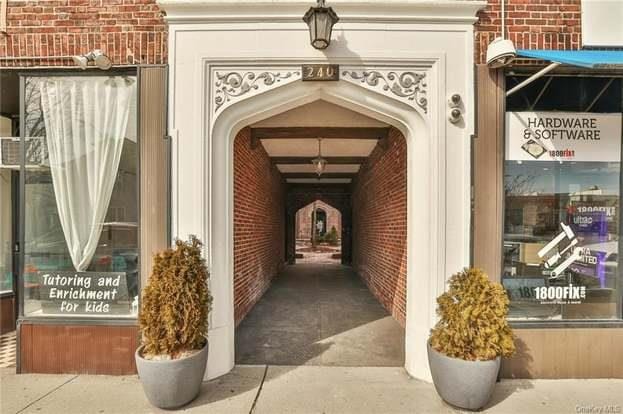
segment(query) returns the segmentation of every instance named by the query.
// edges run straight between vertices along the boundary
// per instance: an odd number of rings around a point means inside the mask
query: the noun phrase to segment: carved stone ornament
[[[343,70],[342,75],[343,79],[361,83],[374,89],[381,89],[384,93],[396,96],[412,106],[416,106],[422,109],[425,114],[427,112],[426,83],[425,78],[427,73],[423,72],[388,70]]]
[[[215,71],[214,88],[214,112],[218,111],[223,105],[227,104],[236,99],[252,92],[257,92],[264,90],[281,83],[298,79],[301,75],[300,71],[295,70],[281,71],[274,71],[262,70],[264,71],[224,72]]]

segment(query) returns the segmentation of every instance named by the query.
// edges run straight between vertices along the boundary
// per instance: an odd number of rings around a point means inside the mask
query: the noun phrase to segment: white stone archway
[[[308,33],[300,18],[310,4],[302,0],[274,0],[270,5],[249,0],[228,0],[192,2],[185,0],[158,0],[169,20],[169,133],[172,138],[172,236],[182,238],[195,233],[206,242],[206,258],[210,268],[214,307],[210,317],[210,354],[206,377],[213,378],[228,372],[234,365],[232,181],[233,139],[239,128],[315,100],[323,99],[395,126],[407,139],[408,189],[406,369],[414,377],[430,381],[426,352],[426,338],[435,321],[435,297],[444,291],[447,275],[470,263],[470,139],[474,125],[473,80],[473,24],[476,12],[486,2],[470,0],[451,0],[431,2],[385,0],[363,3],[346,0],[331,0],[340,18],[331,47],[322,53],[308,46]],[[300,80],[301,64],[328,63],[340,65],[341,80],[336,82],[304,82]],[[457,123],[449,123],[447,97],[458,93],[462,98],[462,119]],[[426,74],[421,83],[402,77],[405,73]]]
[[[445,275],[443,268],[444,246],[445,222],[436,212],[445,210],[439,203],[442,176],[434,165],[440,158],[438,141],[432,139],[435,129],[426,116],[408,104],[348,81],[320,83],[304,82],[297,80],[233,103],[215,117],[212,123],[210,161],[212,166],[210,200],[211,207],[210,258],[215,310],[211,319],[211,352],[207,375],[211,378],[225,373],[234,366],[233,255],[233,141],[237,132],[245,126],[312,101],[321,99],[347,108],[387,123],[399,129],[407,140],[408,207],[407,218],[407,302],[405,366],[410,375],[424,379],[429,378],[425,341],[434,320],[435,296],[444,285]],[[417,208],[428,204],[425,209]]]

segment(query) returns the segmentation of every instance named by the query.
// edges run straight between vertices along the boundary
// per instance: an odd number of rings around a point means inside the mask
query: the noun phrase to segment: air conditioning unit
[[[20,137],[0,137],[0,168],[20,169],[21,159]],[[39,167],[47,165],[46,149],[44,147],[44,141],[42,137],[33,137],[26,140],[26,159],[25,166],[30,168],[35,167]]]
[[[584,47],[623,47],[623,0],[582,0],[581,5],[582,42]]]
[[[20,142],[18,137],[0,137],[0,168],[10,168],[14,169],[19,168],[20,164]]]

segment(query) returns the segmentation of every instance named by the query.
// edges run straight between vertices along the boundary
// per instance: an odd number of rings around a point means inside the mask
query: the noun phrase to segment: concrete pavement
[[[404,369],[397,367],[266,366],[237,366],[232,372],[218,379],[204,383],[200,396],[181,411],[193,413],[229,414],[244,413],[340,413],[446,413],[461,412],[442,402],[431,384],[409,378]],[[31,374],[15,375],[12,369],[3,369],[0,378],[0,413],[106,414],[113,413],[159,413],[166,412],[151,407],[144,396],[137,376],[35,375]],[[484,413],[623,413],[623,380],[506,380],[497,384],[494,396]]]
[[[271,286],[236,329],[235,339],[236,351],[236,364],[271,365],[381,366],[386,367],[404,367],[404,330],[373,296],[351,267],[334,264],[314,264],[289,265],[271,282]]]

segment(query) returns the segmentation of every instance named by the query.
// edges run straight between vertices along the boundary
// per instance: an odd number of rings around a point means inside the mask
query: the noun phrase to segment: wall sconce
[[[313,47],[320,50],[325,49],[330,45],[331,35],[334,24],[338,22],[339,18],[332,8],[325,6],[325,0],[317,0],[317,4],[316,7],[311,7],[306,13],[303,18],[303,21],[308,25],[310,36],[310,42]]]

